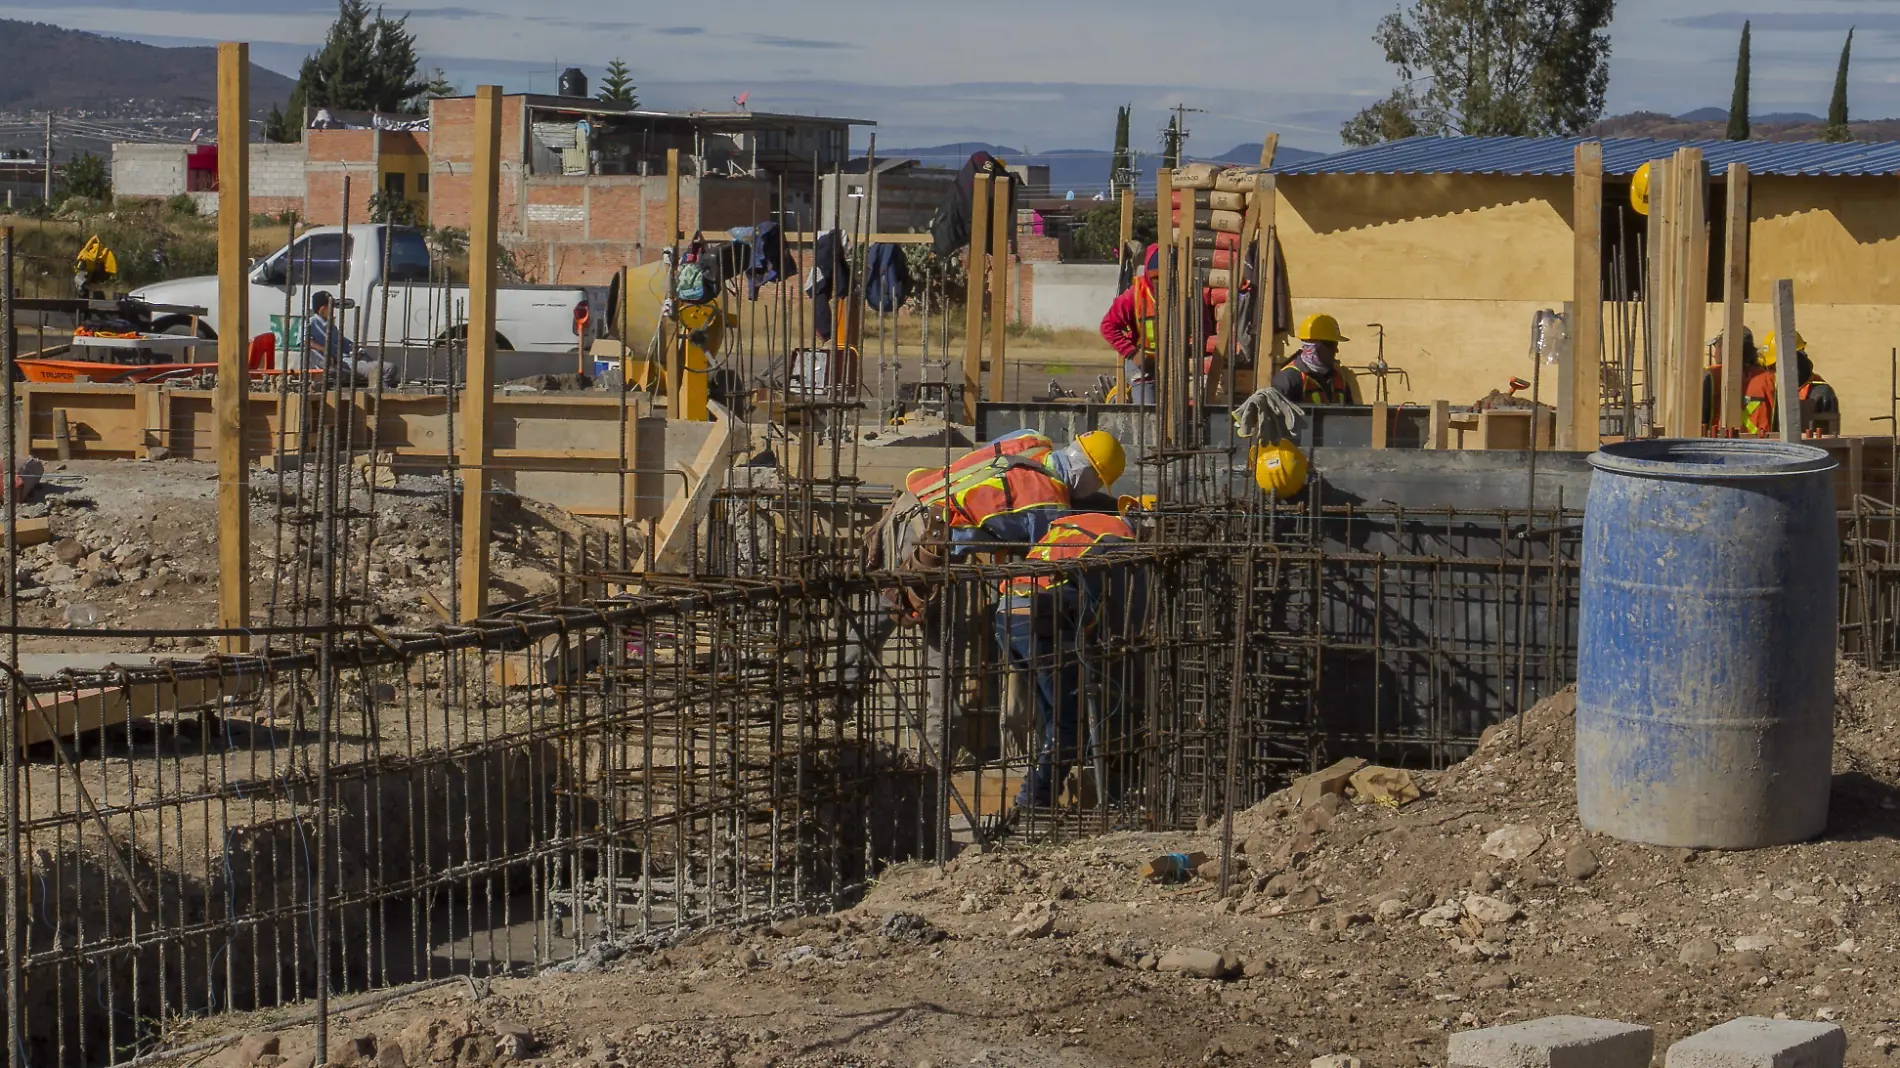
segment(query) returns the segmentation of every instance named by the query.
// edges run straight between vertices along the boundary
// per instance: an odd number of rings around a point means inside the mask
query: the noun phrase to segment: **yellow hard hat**
[[[1636,171],[1632,177],[1630,189],[1630,200],[1632,208],[1639,214],[1647,216],[1649,212],[1651,175],[1652,165],[1645,161]]]
[[[1340,343],[1350,340],[1341,334],[1337,320],[1329,314],[1315,314],[1307,317],[1301,322],[1297,334],[1298,340]]]
[[[1270,445],[1258,445],[1253,448],[1254,477],[1261,488],[1281,500],[1287,500],[1297,495],[1305,486],[1309,472],[1309,462],[1301,450],[1290,440],[1282,439]]]
[[[1777,360],[1776,334],[1769,332],[1764,335],[1762,343],[1758,350],[1758,364],[1763,367],[1774,367]],[[1797,353],[1807,353],[1807,342],[1798,330],[1795,335]]]
[[[1112,433],[1102,430],[1093,430],[1083,434],[1075,440],[1099,477],[1104,488],[1111,486],[1118,480],[1125,468],[1125,455],[1122,445]]]

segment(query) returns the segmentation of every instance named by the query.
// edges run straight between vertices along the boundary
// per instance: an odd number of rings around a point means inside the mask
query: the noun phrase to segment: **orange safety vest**
[[[1153,291],[1152,285],[1144,274],[1134,280],[1134,305],[1141,338],[1141,351],[1151,357],[1158,353],[1158,303]]]
[[[1330,381],[1315,378],[1302,368],[1294,365],[1302,380],[1302,401],[1307,404],[1317,404],[1352,403],[1350,384],[1345,377],[1341,368],[1336,366],[1331,373]]]
[[[1120,516],[1106,513],[1079,513],[1054,520],[1048,530],[1026,554],[1028,561],[1047,563],[1078,559],[1089,554],[1104,544],[1128,543],[1135,541],[1135,532]],[[1014,596],[1020,600],[1036,593],[1053,589],[1067,582],[1067,578],[1059,573],[1017,576],[999,583],[999,591],[1007,598]]]
[[[1767,436],[1777,429],[1775,406],[1776,379],[1772,369],[1757,366],[1748,369],[1743,386],[1743,419],[1745,431],[1754,436]],[[1720,404],[1722,365],[1717,364],[1710,367],[1712,395],[1718,408]]]
[[[1045,461],[1055,450],[1054,442],[1041,434],[1018,434],[969,452],[946,467],[914,469],[906,480],[906,489],[951,528],[977,528],[993,517],[1036,508],[1069,508],[1071,488],[1046,467]]]

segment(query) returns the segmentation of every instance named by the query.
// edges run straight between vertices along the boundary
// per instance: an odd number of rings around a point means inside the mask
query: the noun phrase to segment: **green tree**
[[[1392,93],[1342,125],[1341,138],[1356,146],[1409,135],[1575,135],[1602,115],[1609,77],[1610,38],[1607,32],[1616,0],[1412,0],[1411,6],[1384,16],[1374,36],[1402,83]]]
[[[1178,116],[1171,116],[1162,137],[1162,142],[1164,166],[1171,169],[1178,169],[1181,164],[1181,156],[1183,139],[1178,125]]]
[[[423,88],[417,109],[420,112],[426,112],[428,101],[456,96],[460,89],[448,79],[444,71],[439,67],[433,69],[427,82]]]
[[[420,206],[402,195],[383,190],[379,190],[371,196],[368,206],[371,222],[405,226],[416,226],[420,220]]]
[[[1750,138],[1749,110],[1750,106],[1750,43],[1751,29],[1750,22],[1745,21],[1740,41],[1733,91],[1729,113],[1726,139],[1744,142]]]
[[[638,108],[637,90],[633,84],[629,68],[620,58],[614,58],[608,65],[597,97],[604,102],[619,103],[631,108]]]
[[[1077,216],[1073,238],[1072,255],[1080,262],[1113,262],[1120,237],[1120,206],[1113,202],[1093,207]],[[1137,205],[1132,238],[1144,246],[1155,241],[1158,231],[1156,211],[1152,207]]]
[[[1850,27],[1840,58],[1834,87],[1828,110],[1827,124],[1822,134],[1822,140],[1829,142],[1847,142],[1853,140],[1849,124],[1848,91],[1848,80],[1853,32]]]
[[[55,200],[61,202],[75,198],[83,198],[104,203],[111,199],[111,178],[108,166],[104,159],[91,153],[85,153],[71,160],[59,173],[55,191]]]
[[[419,80],[415,35],[407,29],[407,15],[393,20],[386,17],[381,6],[372,8],[366,0],[338,0],[338,16],[329,30],[322,48],[303,62],[295,88],[281,112],[276,109],[266,123],[266,136],[281,135],[283,140],[301,140],[304,112],[312,107],[346,110],[415,114],[426,102],[432,83]]]
[[[301,140],[301,120],[293,124],[283,107],[274,103],[264,123],[262,133],[265,140],[276,143],[291,143]],[[297,96],[293,92],[293,100]]]
[[[1131,110],[1130,106],[1121,106],[1118,111],[1110,178],[1111,192],[1118,194],[1121,189],[1133,187],[1133,163],[1129,145]]]

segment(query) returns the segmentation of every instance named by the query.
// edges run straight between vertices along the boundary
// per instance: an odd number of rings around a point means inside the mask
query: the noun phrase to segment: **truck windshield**
[[[426,241],[418,231],[407,229],[392,229],[387,231],[389,244],[386,282],[393,283],[425,283],[431,280],[431,257]]]
[[[347,274],[349,252],[354,243],[354,237],[346,241],[341,233],[310,235],[296,242],[268,264],[264,275],[268,284],[316,285],[339,284]]]

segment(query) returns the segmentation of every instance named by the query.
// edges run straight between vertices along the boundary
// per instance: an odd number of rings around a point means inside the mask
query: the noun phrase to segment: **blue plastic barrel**
[[[1818,448],[1774,441],[1644,440],[1606,446],[1590,459],[1596,470],[1588,497],[1582,560],[1575,762],[1580,816],[1585,828],[1630,841],[1680,847],[1749,849],[1810,839],[1825,830],[1830,784],[1838,586],[1838,543],[1832,485],[1833,458]]]

